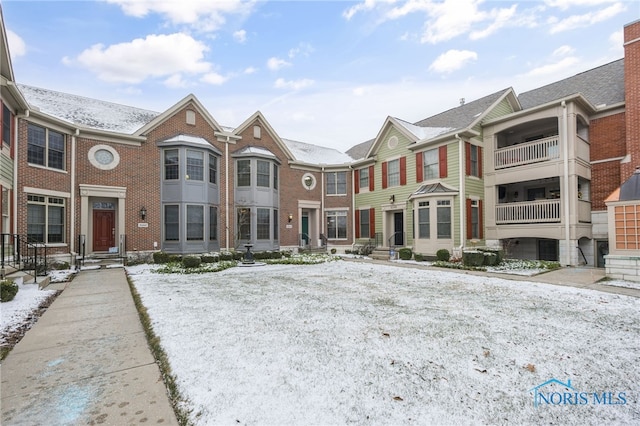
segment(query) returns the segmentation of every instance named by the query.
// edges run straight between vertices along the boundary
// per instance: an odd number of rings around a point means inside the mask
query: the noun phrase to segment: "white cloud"
[[[247,34],[245,30],[238,30],[233,33],[233,38],[239,43],[245,43]]]
[[[298,47],[290,49],[288,56],[291,59],[301,55],[307,57],[315,50],[311,44],[307,43],[299,43]]]
[[[516,14],[517,5],[515,4],[507,9],[493,9],[489,15],[493,21],[483,30],[472,31],[469,37],[472,40],[476,40],[488,37],[496,32],[500,29],[509,25],[513,20]]]
[[[552,56],[557,57],[567,56],[567,55],[571,54],[576,50],[572,48],[573,47],[567,45],[563,45],[556,49],[552,54]]]
[[[274,86],[275,88],[284,89],[288,89],[297,91],[310,86],[314,84],[314,81],[310,79],[306,79],[292,80],[287,81],[282,78],[280,78],[275,81]]]
[[[11,57],[16,58],[25,55],[27,50],[26,44],[22,38],[14,32],[8,29],[6,31],[7,38],[7,42],[9,46],[9,49]]]
[[[550,75],[563,75],[574,66],[578,62],[578,58],[574,57],[567,57],[557,62],[550,64],[544,65],[533,69],[526,73],[526,76],[536,77]]]
[[[352,6],[343,12],[343,17],[348,20],[349,20],[358,13],[360,12],[373,10],[378,2],[375,0],[366,0],[363,2]]]
[[[457,70],[463,67],[470,62],[477,60],[478,56],[476,52],[465,50],[458,50],[452,49],[440,55],[431,65],[428,69],[440,73],[449,73]]]
[[[246,69],[242,73],[248,75],[256,73],[258,70],[257,68],[253,67],[249,66],[251,67],[244,68]]]
[[[578,6],[578,7],[587,6],[595,6],[607,3],[611,3],[618,0],[545,0],[544,3],[548,6],[558,8],[562,10],[567,10],[570,8]]]
[[[237,14],[244,15],[249,14],[255,5],[255,1],[230,0],[220,1],[185,0],[175,1],[140,0],[106,0],[107,2],[119,5],[125,14],[136,17],[141,18],[151,13],[159,14],[172,24],[186,24],[203,31],[215,31],[221,28],[226,22],[225,15]]]
[[[604,21],[625,11],[626,11],[626,7],[623,3],[617,2],[606,8],[593,12],[586,13],[581,15],[574,15],[564,19],[559,20],[555,19],[550,20],[551,25],[550,32],[552,34],[575,29],[587,27],[596,23]]]
[[[611,50],[617,53],[617,56],[624,56],[624,37],[623,30],[619,30],[611,34],[608,39],[611,45]]]
[[[274,57],[270,57],[267,62],[267,66],[270,70],[275,71],[291,65],[292,64],[282,59]]]
[[[223,76],[215,72],[210,72],[202,76],[201,81],[212,85],[221,85],[225,83],[228,79],[228,77]]]
[[[130,42],[117,44],[106,47],[101,44],[96,44],[82,52],[76,59],[79,64],[95,73],[102,80],[112,82],[138,83],[148,78],[170,76],[180,73],[198,74],[207,72],[211,69],[211,64],[203,60],[204,54],[208,49],[206,45],[181,32],[168,35],[150,35],[143,39],[136,39]],[[66,63],[70,63],[69,59],[64,58]]]
[[[172,75],[164,81],[164,83],[166,87],[174,89],[183,88],[187,87],[187,82],[183,79],[181,74],[177,73],[177,74]]]

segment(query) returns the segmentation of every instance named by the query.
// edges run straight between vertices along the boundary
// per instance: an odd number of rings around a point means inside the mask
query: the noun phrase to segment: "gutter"
[[[569,153],[568,142],[568,112],[566,103],[563,99],[561,103],[562,109],[562,124],[561,128],[562,136],[564,142],[563,147],[563,152],[564,158],[563,162],[564,174],[564,182],[563,189],[565,196],[563,197],[565,229],[564,228],[565,238],[565,266],[571,265],[570,258],[571,260],[570,249],[570,225],[569,221],[570,219],[569,180],[569,162],[568,157]]]
[[[459,222],[460,234],[460,250],[464,249],[465,241],[465,226],[466,222],[465,201],[465,172],[466,174],[464,163],[465,165],[464,158],[464,142],[462,138],[456,133],[454,137],[458,140],[459,144],[459,205],[460,211],[459,216],[460,224]]]

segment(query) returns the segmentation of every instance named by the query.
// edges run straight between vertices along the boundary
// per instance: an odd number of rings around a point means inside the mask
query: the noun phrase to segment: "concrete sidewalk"
[[[172,408],[158,367],[151,353],[122,267],[80,272],[14,348],[2,363],[1,393],[2,425],[65,425],[88,424],[123,425],[144,423],[169,425],[178,424]]]

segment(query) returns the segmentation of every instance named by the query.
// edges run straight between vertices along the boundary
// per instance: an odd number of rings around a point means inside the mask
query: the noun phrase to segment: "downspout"
[[[460,242],[460,248],[461,252],[464,247],[465,243],[465,226],[466,216],[465,207],[466,209],[465,200],[465,175],[464,142],[460,136],[456,132],[455,137],[459,143],[459,205],[460,212],[459,216]]]
[[[225,240],[226,244],[225,251],[229,252],[229,209],[229,164],[229,136],[227,136],[225,146]]]
[[[14,124],[13,147],[12,145],[13,153],[13,174],[12,178],[13,180],[12,185],[13,189],[12,193],[10,209],[10,216],[11,220],[10,227],[11,233],[17,234],[17,226],[18,186],[19,152],[18,145],[19,137],[18,139],[19,117],[17,114],[14,118]],[[30,111],[26,110],[24,115],[25,119]]]
[[[352,177],[351,203],[352,211],[352,248],[354,247],[356,242],[355,235],[356,235],[355,231],[355,219],[356,215],[355,204],[355,170],[352,165],[349,165],[349,169],[351,169]]]
[[[562,100],[561,104],[562,108],[562,118],[561,129],[563,142],[563,152],[564,158],[563,162],[564,170],[564,183],[563,187],[564,197],[563,197],[565,229],[565,266],[571,265],[570,244],[570,215],[569,208],[570,210],[569,185],[569,162],[568,155],[569,157],[568,138],[568,112],[566,102]]]
[[[76,186],[76,164],[77,142],[77,137],[79,134],[79,129],[77,128],[71,138],[71,165],[70,204],[70,217],[72,219],[74,226],[69,226],[70,232],[70,239],[69,244],[70,250],[70,254],[74,254],[76,252],[75,237],[75,226],[76,220],[73,220],[76,216],[75,206],[76,196],[75,190]],[[119,231],[123,233],[123,230]]]
[[[326,216],[325,207],[325,189],[324,191],[325,183],[325,168],[323,165],[321,168],[321,213],[320,222],[321,228],[321,232],[322,234],[325,229],[325,220]]]

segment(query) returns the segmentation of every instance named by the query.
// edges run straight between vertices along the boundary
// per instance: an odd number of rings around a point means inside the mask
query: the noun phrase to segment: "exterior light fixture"
[[[140,217],[143,221],[144,220],[146,219],[147,211],[145,207],[142,207],[139,212]]]
[[[389,199],[390,203],[393,204],[395,203],[395,195],[391,195]]]
[[[288,222],[291,222],[293,219],[293,214],[289,213],[288,216]]]

